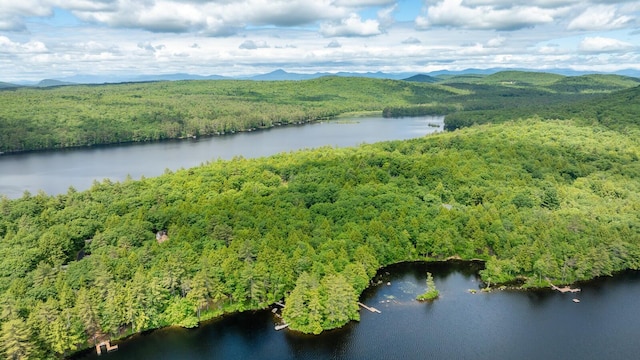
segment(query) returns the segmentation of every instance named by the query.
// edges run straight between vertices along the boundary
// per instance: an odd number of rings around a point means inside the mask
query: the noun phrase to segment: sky
[[[36,81],[47,78],[59,79],[76,75],[124,76],[182,73],[209,75],[243,76],[269,72],[278,69],[300,73],[329,72],[405,72],[426,73],[439,70],[522,68],[539,70],[562,69],[596,72],[612,72],[624,69],[640,70],[640,0],[539,0],[517,1],[495,0],[128,0],[0,0],[0,81]]]

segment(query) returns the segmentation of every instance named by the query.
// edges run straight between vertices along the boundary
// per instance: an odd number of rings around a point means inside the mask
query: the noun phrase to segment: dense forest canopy
[[[17,143],[42,139],[34,135],[54,124],[74,137],[95,122],[95,128],[118,130],[115,140],[139,120],[152,130],[159,119],[139,117],[151,108],[159,114],[202,114],[216,110],[231,119],[265,120],[299,119],[387,107],[390,112],[448,110],[454,125],[459,113],[477,114],[476,121],[456,124],[455,131],[412,140],[386,142],[345,149],[323,148],[249,160],[218,161],[148,179],[95,182],[90,190],[53,196],[27,193],[18,200],[0,199],[0,351],[8,358],[59,358],[97,341],[169,325],[196,327],[198,322],[224,313],[262,308],[284,299],[286,306],[283,316],[292,329],[314,334],[358,319],[357,298],[380,267],[398,262],[419,260],[476,259],[486,261],[481,276],[487,283],[537,287],[578,281],[640,267],[640,187],[639,86],[602,94],[560,93],[555,87],[567,78],[545,77],[532,85],[528,72],[475,78],[468,82],[448,77],[446,85],[413,84],[409,82],[327,78],[304,82],[254,83],[240,82],[175,82],[1,92],[3,135]],[[10,137],[5,131],[25,122],[25,137]],[[517,105],[530,98],[528,118]],[[326,91],[337,85],[345,87],[340,94]],[[605,78],[608,85],[628,79]],[[602,85],[591,81],[592,90]]]
[[[447,115],[447,128],[451,129],[476,123],[485,123],[498,112],[506,121],[514,116],[525,117],[533,111],[557,104],[565,104],[640,85],[640,79],[614,75],[589,75],[570,77],[550,74],[514,71],[505,71],[486,76],[459,76],[440,78],[438,83],[360,78],[328,77],[302,81],[272,81],[264,82],[233,80],[187,81],[63,86],[48,88],[20,88],[0,91],[0,152],[39,150],[114,143],[158,140],[222,134],[329,118],[353,111],[384,111],[385,116],[405,116],[432,114]]]

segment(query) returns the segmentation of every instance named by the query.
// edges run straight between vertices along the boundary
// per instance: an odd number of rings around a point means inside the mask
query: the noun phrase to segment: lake
[[[640,327],[640,314],[635,305],[640,293],[640,272],[626,272],[613,278],[601,279],[578,285],[583,290],[576,294],[563,294],[549,290],[533,291],[498,291],[472,294],[467,290],[480,288],[477,272],[481,264],[457,262],[453,263],[408,263],[394,265],[380,271],[376,279],[381,283],[366,290],[361,297],[361,301],[380,310],[381,315],[361,309],[361,322],[352,322],[343,328],[314,336],[300,335],[288,330],[274,331],[276,319],[269,310],[230,315],[207,323],[196,329],[167,328],[135,336],[119,344],[119,351],[100,356],[93,351],[79,355],[75,359],[113,360],[122,359],[176,360],[183,359],[465,359],[636,359],[640,348],[637,338]],[[420,303],[413,299],[424,291],[427,270],[432,272],[441,297],[431,303]],[[579,298],[581,303],[573,303],[572,298]]]
[[[25,190],[35,194],[40,190],[53,195],[64,193],[72,186],[78,191],[90,188],[94,181],[107,178],[116,181],[122,181],[129,175],[134,178],[159,176],[167,169],[174,170],[196,166],[211,160],[228,159],[238,156],[249,158],[259,157],[308,148],[327,146],[343,147],[389,140],[401,140],[423,136],[443,129],[444,117],[409,117],[401,118],[363,117],[319,122],[295,126],[286,126],[250,132],[244,132],[231,135],[194,139],[68,149],[43,152],[33,152],[0,156],[0,194],[12,198],[20,197]]]

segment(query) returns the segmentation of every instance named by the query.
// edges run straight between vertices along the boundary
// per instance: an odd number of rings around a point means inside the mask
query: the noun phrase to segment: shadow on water
[[[318,336],[311,335],[307,335],[290,331],[285,332],[286,342],[291,352],[291,355],[296,359],[310,358],[315,359],[329,359],[342,358],[349,353],[352,333],[360,325],[354,321],[341,328],[325,332]]]
[[[274,326],[278,321],[269,310],[249,312],[226,316],[203,324],[197,329],[168,328],[137,335],[119,343],[119,351],[98,357],[94,350],[78,355],[74,359],[151,359],[155,360],[194,359],[423,359],[570,359],[627,359],[636,358],[640,347],[637,341],[640,317],[635,305],[640,294],[640,272],[627,271],[610,278],[603,278],[577,285],[583,289],[579,294],[562,294],[556,291],[517,291],[513,290],[470,293],[469,289],[482,287],[478,277],[482,263],[452,262],[448,263],[401,263],[380,270],[374,280],[377,284],[363,291],[359,301],[382,311],[378,313],[360,310],[361,321],[348,323],[345,327],[315,336],[304,335],[289,330],[275,331]],[[441,296],[432,303],[420,303],[414,298],[424,291],[427,271],[431,272]],[[575,296],[580,297],[581,303],[571,302]]]

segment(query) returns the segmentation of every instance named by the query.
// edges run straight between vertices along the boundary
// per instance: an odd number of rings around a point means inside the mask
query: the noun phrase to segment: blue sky
[[[36,81],[46,78],[63,78],[81,74],[120,77],[144,74],[189,73],[203,75],[216,74],[234,76],[264,73],[280,68],[300,73],[349,71],[420,72],[482,68],[572,69],[581,71],[610,72],[626,69],[640,70],[640,0],[533,0],[518,2],[500,0],[121,0],[0,0],[0,81]]]

